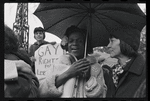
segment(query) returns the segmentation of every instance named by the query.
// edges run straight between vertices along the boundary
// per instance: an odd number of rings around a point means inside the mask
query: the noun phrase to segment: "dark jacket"
[[[34,74],[30,74],[25,72],[18,71],[18,80],[10,81],[5,81],[4,84],[5,85],[4,94],[5,97],[27,97],[25,98],[30,97],[38,97],[38,91],[39,83],[37,78]],[[21,52],[23,51],[17,51],[19,52],[14,52],[9,54],[5,54],[5,59],[12,60],[23,60],[27,63],[30,64],[30,60],[28,56],[27,56],[23,53]]]
[[[57,42],[50,42],[44,41],[40,44],[39,45],[36,41],[33,45],[30,46],[29,50],[29,54],[30,58],[32,56],[34,56],[35,51],[41,46],[47,44],[55,44]]]
[[[146,77],[146,64],[144,59],[142,55],[138,54],[136,58],[132,58],[130,62],[126,65],[124,69],[124,73],[122,77],[120,79],[118,85],[116,89],[112,95],[113,95],[113,97],[117,98],[121,97],[122,98],[133,98],[134,96],[134,95],[141,84],[145,79]]]
[[[147,92],[145,91],[149,89],[146,89],[146,78],[141,84],[137,90],[134,96],[135,98],[139,98],[139,97],[141,98],[144,97],[142,98],[146,97]]]
[[[112,76],[112,72],[111,68],[107,65],[103,65],[102,69],[103,68],[104,77],[105,83],[107,87],[106,99],[107,98],[112,98],[112,94],[115,90],[115,86],[113,82]]]

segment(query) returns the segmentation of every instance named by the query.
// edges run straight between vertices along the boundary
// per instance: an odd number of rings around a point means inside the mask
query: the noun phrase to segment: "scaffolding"
[[[24,49],[28,52],[29,38],[29,32],[28,17],[28,3],[18,3],[16,13],[15,23],[14,21],[13,25],[13,29],[15,33],[16,34],[19,41],[19,48],[23,48]]]

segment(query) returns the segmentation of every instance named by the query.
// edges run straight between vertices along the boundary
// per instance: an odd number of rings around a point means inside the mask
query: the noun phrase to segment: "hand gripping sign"
[[[54,68],[54,64],[57,59],[62,55],[66,53],[65,50],[62,49],[60,45],[61,44],[50,45],[52,44],[45,44],[47,45],[43,45],[36,50],[34,55],[36,59],[35,64],[35,71],[36,75],[38,78],[39,79],[45,78],[46,73],[47,69],[49,69],[53,70]]]

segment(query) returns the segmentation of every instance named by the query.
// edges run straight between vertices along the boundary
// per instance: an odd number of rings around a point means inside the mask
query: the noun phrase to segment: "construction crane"
[[[29,38],[29,32],[28,17],[28,3],[18,3],[16,13],[15,23],[14,21],[13,25],[13,29],[15,33],[16,34],[19,41],[19,48],[22,48],[26,50],[26,52],[28,52]]]

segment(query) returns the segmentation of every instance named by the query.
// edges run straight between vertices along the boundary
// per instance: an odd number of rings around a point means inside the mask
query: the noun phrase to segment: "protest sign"
[[[58,58],[62,55],[66,53],[65,50],[62,49],[60,45],[61,44],[50,45],[52,44],[46,44],[48,45],[43,45],[36,50],[34,55],[36,59],[35,64],[35,71],[36,75],[38,78],[39,79],[45,78],[45,76],[47,69],[49,69],[53,70],[54,66],[55,63]]]

